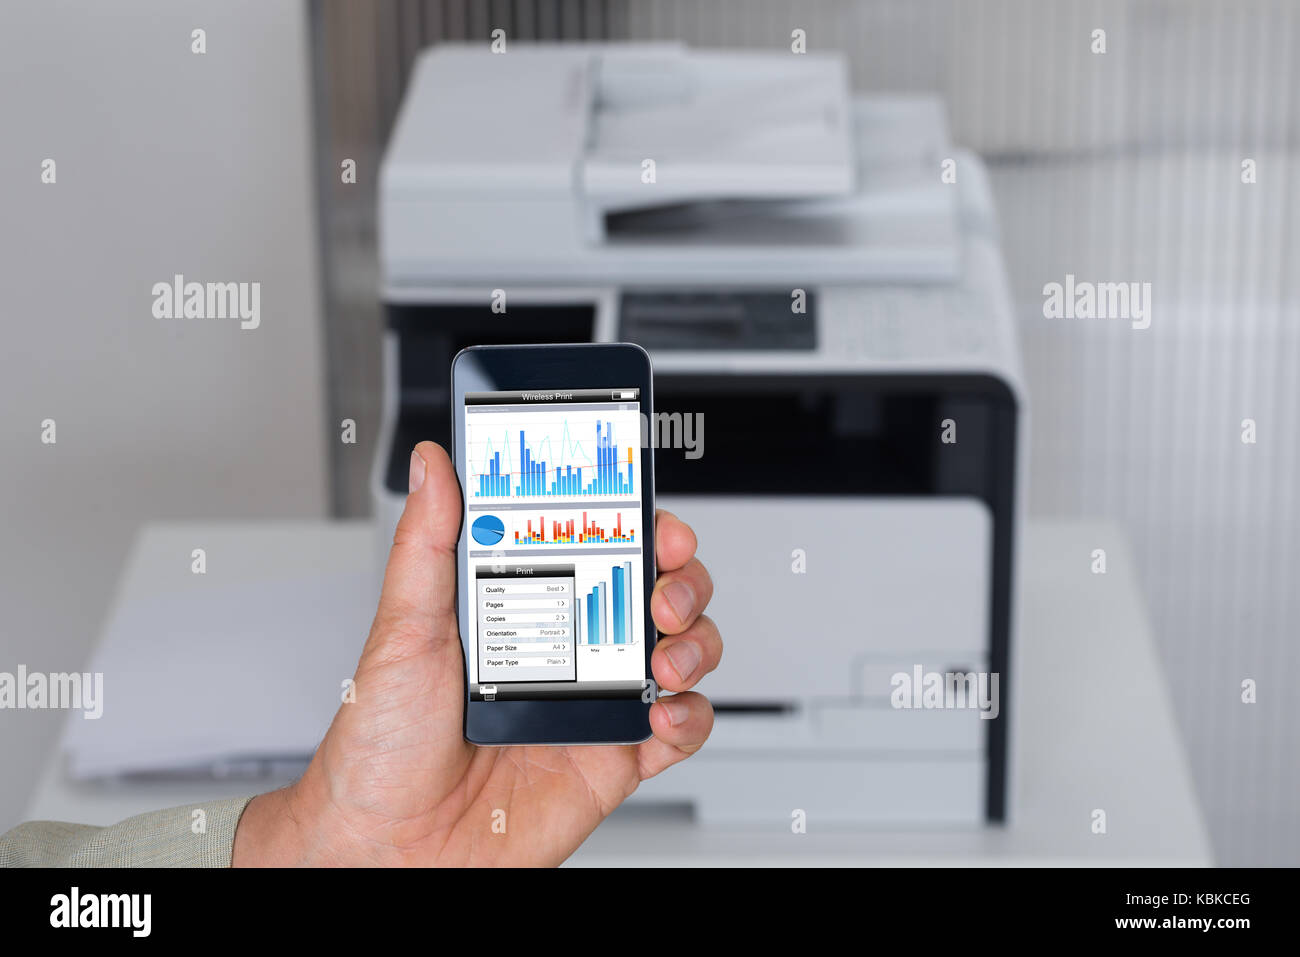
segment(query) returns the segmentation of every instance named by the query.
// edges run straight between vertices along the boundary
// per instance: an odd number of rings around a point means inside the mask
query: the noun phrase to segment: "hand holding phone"
[[[551,865],[561,863],[637,785],[700,749],[712,729],[713,713],[707,698],[690,689],[719,664],[722,647],[718,629],[702,612],[713,593],[708,573],[695,556],[696,538],[688,527],[669,513],[658,513],[653,528],[657,581],[646,605],[661,637],[650,656],[650,672],[660,688],[676,693],[644,707],[652,737],[638,744],[607,747],[478,747],[464,738],[466,664],[457,619],[457,546],[466,515],[457,477],[445,451],[425,441],[412,452],[409,495],[389,559],[380,605],[346,699],[302,778],[290,787],[252,799],[240,820],[234,844],[234,865]]]

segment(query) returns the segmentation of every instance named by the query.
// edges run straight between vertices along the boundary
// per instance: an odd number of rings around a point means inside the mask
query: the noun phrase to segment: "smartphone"
[[[636,344],[473,346],[456,354],[451,371],[453,456],[463,493],[464,521],[458,545],[457,611],[466,667],[465,737],[477,745],[638,743],[650,737],[649,711],[656,694],[649,663],[657,636],[649,606],[655,579],[653,453],[644,440],[653,419],[652,370],[648,353]]]

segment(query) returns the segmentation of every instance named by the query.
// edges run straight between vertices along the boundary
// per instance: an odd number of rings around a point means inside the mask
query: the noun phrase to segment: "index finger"
[[[687,564],[695,555],[697,544],[696,536],[690,527],[670,512],[659,508],[656,513],[655,539],[656,563],[659,572],[676,570]]]

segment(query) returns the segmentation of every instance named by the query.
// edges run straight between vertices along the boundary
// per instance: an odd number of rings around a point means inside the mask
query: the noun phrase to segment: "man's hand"
[[[641,782],[700,749],[712,729],[713,711],[706,697],[688,690],[718,665],[723,645],[715,624],[701,613],[713,593],[709,574],[695,557],[696,539],[690,528],[667,512],[658,512],[655,539],[659,576],[650,604],[661,638],[652,656],[652,671],[660,688],[677,693],[659,700],[649,711],[653,737],[637,746],[525,747],[476,747],[463,738],[464,669],[455,609],[456,545],[463,510],[455,473],[443,448],[425,441],[412,453],[409,495],[389,558],[379,608],[355,674],[355,702],[342,705],[303,777],[290,787],[254,798],[241,817],[234,844],[233,865],[554,865],[563,861]]]

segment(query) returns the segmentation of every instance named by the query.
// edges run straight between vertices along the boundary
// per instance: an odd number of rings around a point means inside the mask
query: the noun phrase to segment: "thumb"
[[[418,444],[411,454],[408,498],[395,534],[386,569],[372,643],[397,643],[384,649],[385,655],[399,655],[405,650],[422,650],[426,643],[457,637],[455,618],[456,549],[462,518],[462,502],[457,477],[446,452],[437,444],[427,441]]]

